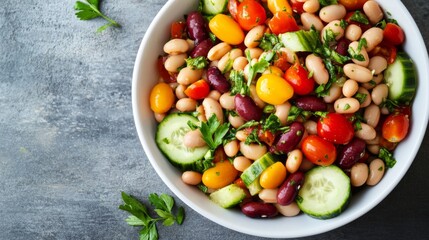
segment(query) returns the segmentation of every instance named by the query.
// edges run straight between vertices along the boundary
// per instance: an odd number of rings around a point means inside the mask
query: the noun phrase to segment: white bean
[[[250,58],[253,59],[259,59],[259,58],[264,51],[260,48],[246,48],[244,52],[248,54],[249,54]]]
[[[319,10],[320,6],[319,0],[308,0],[304,2],[303,6],[303,10],[308,13],[315,13]]]
[[[245,144],[245,142],[241,141],[240,144],[240,151],[243,155],[249,159],[254,160],[255,160],[261,157],[267,152],[267,148],[265,145],[261,145],[253,143],[249,144]]]
[[[372,27],[364,32],[361,37],[361,39],[365,38],[367,43],[366,49],[368,53],[369,52],[382,42],[383,38],[383,30],[380,28],[376,27]]]
[[[316,82],[318,84],[325,84],[328,82],[329,78],[329,74],[324,64],[322,59],[314,54],[311,54],[307,56],[305,60],[305,64],[309,72],[313,72],[313,78]]]
[[[179,111],[184,112],[188,112],[197,110],[196,109],[197,104],[196,100],[189,98],[181,98],[183,99],[179,99],[176,103],[176,107]]]
[[[345,36],[348,40],[353,41],[358,41],[362,34],[362,30],[358,25],[354,24],[349,24],[351,25],[348,25],[345,32]]]
[[[210,61],[219,60],[227,53],[233,48],[227,43],[223,42],[221,42],[210,49],[208,53],[207,57]]]
[[[264,35],[265,30],[265,26],[263,25],[259,25],[255,27],[254,27],[247,33],[245,38],[244,41],[245,46],[249,48],[254,48],[258,46],[260,42],[260,41]]]
[[[206,146],[206,143],[202,137],[202,135],[199,129],[195,129],[197,130],[192,130],[188,132],[184,135],[183,142],[184,145],[189,148],[196,148]]]
[[[374,104],[370,104],[369,106],[365,108],[364,114],[363,117],[367,124],[375,128],[378,124],[380,117],[381,114],[379,106],[378,106]]]
[[[358,100],[354,98],[339,98],[341,99],[337,99],[334,104],[335,111],[338,113],[345,114],[350,113],[354,113],[358,111],[360,107],[360,104]]]
[[[186,98],[187,97],[185,93],[184,92],[186,88],[186,86],[182,85],[178,85],[180,86],[177,86],[175,90],[175,94],[178,99]]]
[[[373,76],[370,70],[362,66],[356,64],[350,63],[345,65],[344,65],[343,69],[346,76],[361,83],[363,83],[368,82],[372,80]]]
[[[292,202],[291,204],[283,206],[279,204],[275,204],[275,206],[281,215],[288,217],[292,217],[297,215],[300,213],[300,209],[297,204],[296,202]]]
[[[361,123],[360,125],[361,127],[362,128],[356,131],[355,132],[355,136],[363,140],[371,140],[375,138],[376,137],[376,133],[375,129],[371,126],[365,123]]]
[[[219,91],[215,90],[211,90],[208,95],[207,97],[210,98],[215,99],[213,100],[219,101],[219,99],[221,95],[221,93]]]
[[[174,38],[176,39],[172,39],[166,43],[164,45],[163,49],[167,54],[174,55],[185,53],[189,50],[189,45],[187,41],[183,39]]]
[[[197,105],[196,111],[198,112],[198,116],[196,117],[200,120],[199,121],[203,122],[207,121],[206,116],[205,118],[205,113],[203,105],[199,105],[198,107]]]
[[[232,157],[236,155],[238,153],[239,149],[239,142],[236,140],[232,140],[224,145],[224,149],[225,153],[228,157]]]
[[[241,56],[237,58],[236,58],[233,63],[233,69],[239,71],[243,71],[245,67],[248,63],[248,61],[246,57],[242,56]]]
[[[215,100],[211,98],[205,98],[202,103],[202,105],[204,109],[206,119],[209,119],[214,113],[221,124],[224,122],[223,112],[222,108],[219,103]]]
[[[322,29],[322,42],[324,42],[327,31],[333,31],[331,32],[335,35],[335,39],[338,40],[343,37],[344,34],[344,30],[341,26],[341,22],[339,20],[335,20],[330,22]]]
[[[355,163],[351,169],[351,173],[350,176],[351,184],[352,186],[357,187],[361,186],[366,183],[366,182],[368,178],[368,172],[369,170],[367,164],[363,163]]]
[[[244,124],[245,122],[240,116],[236,115],[229,114],[228,116],[228,120],[234,128],[238,128]]]
[[[344,18],[346,14],[346,9],[343,5],[339,4],[335,4],[333,5],[329,5],[324,7],[320,9],[319,16],[323,21],[329,23],[335,20],[340,20]]]
[[[286,55],[286,60],[287,62],[292,64],[295,63],[295,62],[298,58],[296,53],[287,48],[281,48],[280,47],[279,52],[281,52],[281,53]],[[264,54],[261,55],[261,56],[262,57]]]
[[[299,168],[302,162],[303,156],[303,155],[301,151],[302,150],[296,149],[288,153],[288,154],[285,165],[286,168],[288,173],[293,173],[299,170]]]
[[[357,93],[359,87],[358,83],[355,80],[349,79],[343,84],[342,92],[345,97],[351,97]]]
[[[234,157],[233,164],[234,168],[239,171],[242,172],[248,168],[252,163],[252,161],[247,158],[243,156],[239,156],[235,158]]]
[[[233,110],[235,109],[234,96],[233,94],[232,96],[230,92],[225,92],[227,93],[222,94],[219,99],[220,104],[222,107],[223,108],[229,110]]]
[[[369,168],[369,174],[368,178],[366,182],[367,185],[373,186],[380,182],[380,181],[384,175],[385,171],[385,165],[382,159],[375,159],[370,163]]]
[[[291,106],[292,105],[288,102],[285,102],[285,103],[279,105],[275,105],[275,109],[276,109],[274,114],[278,117],[282,126],[286,125],[288,116]]]
[[[300,18],[303,25],[303,29],[306,30],[310,30],[313,25],[316,30],[320,31],[323,29],[324,25],[322,21],[321,21],[319,17],[312,13],[305,12],[301,14]]]
[[[360,105],[361,108],[364,108],[370,105],[372,101],[371,96],[371,95],[368,90],[363,87],[359,87],[358,92],[360,95],[365,96],[365,99],[364,100]]]
[[[342,91],[341,87],[336,83],[334,83],[330,88],[328,93],[329,94],[323,97],[323,98],[326,103],[332,103],[337,100],[337,99],[341,97]]]
[[[355,54],[360,57],[363,57],[363,61],[362,59],[358,59],[354,56],[353,55],[352,60],[354,63],[364,67],[367,67],[369,63],[369,57],[367,52],[364,47],[361,47],[360,51],[358,51],[359,49],[359,42],[355,41],[349,44],[349,50],[352,50],[354,53]]]
[[[177,77],[177,82],[182,85],[189,85],[201,79],[201,78],[203,74],[203,70],[201,69],[194,69],[191,67],[186,67],[182,69],[181,69]]]
[[[160,122],[165,118],[166,114],[164,113],[154,113],[155,120],[158,122]]]
[[[379,21],[383,19],[384,16],[382,11],[378,3],[374,1],[370,0],[371,1],[367,1],[363,6],[363,10],[365,14],[368,18],[371,23],[374,24],[378,23]]]
[[[389,88],[388,87],[386,84],[380,84],[373,88],[373,89],[371,93],[371,97],[374,104],[379,105],[384,102],[388,95]]]
[[[387,67],[387,61],[384,57],[378,56],[373,56],[369,61],[368,69],[374,72],[375,75],[377,75],[383,72]]]
[[[170,55],[167,59],[164,64],[165,69],[170,72],[176,73],[180,71],[177,69],[185,64],[185,59],[187,58],[187,54],[179,54],[177,55]]]
[[[183,182],[190,185],[197,185],[201,182],[202,178],[202,174],[198,172],[192,171],[186,171],[184,172],[183,172],[181,177]]]
[[[250,96],[258,107],[263,109],[266,105],[266,103],[260,99],[256,92],[256,86],[252,84],[251,86],[250,84]]]
[[[236,139],[242,142],[245,142],[246,138],[247,140],[248,134],[243,130],[239,130],[238,132],[237,130],[235,137],[236,135]]]
[[[277,193],[278,189],[276,188],[274,189],[262,189],[258,194],[259,198],[266,203],[277,203]]]

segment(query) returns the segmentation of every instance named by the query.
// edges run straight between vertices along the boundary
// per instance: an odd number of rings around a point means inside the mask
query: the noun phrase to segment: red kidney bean
[[[204,40],[210,37],[209,36],[206,26],[206,23],[201,13],[197,12],[192,12],[188,14],[187,19],[187,28],[189,37],[193,40],[195,40],[195,45],[197,45]]]
[[[207,55],[209,51],[213,46],[214,45],[211,39],[210,40],[209,38],[204,40],[197,45],[195,46],[190,55],[193,58],[199,57],[200,56],[207,57]]]
[[[353,138],[351,141],[340,149],[339,150],[338,159],[337,157],[338,165],[343,169],[347,169],[351,168],[354,164],[360,160],[365,153],[366,144],[364,140],[357,138]]]
[[[299,172],[292,173],[286,180],[279,188],[277,194],[277,203],[284,206],[290,204],[294,201],[299,189],[303,183],[304,181],[304,174],[305,173],[297,171]]]
[[[344,38],[343,38],[339,40],[336,47],[335,51],[341,55],[346,56],[348,53],[348,49],[350,42],[348,39]]]
[[[299,122],[295,122],[290,125],[290,127],[289,131],[283,133],[277,137],[274,143],[270,148],[270,152],[272,153],[279,154],[286,154],[291,151],[295,149],[295,148],[301,140],[302,137],[304,133],[305,129],[303,124]]]
[[[327,107],[327,106],[323,99],[315,96],[303,96],[305,97],[300,97],[295,100],[295,105],[300,108],[306,111],[326,111]]]
[[[247,203],[242,205],[241,210],[246,216],[253,218],[268,218],[276,216],[278,212],[277,208],[273,205],[268,203],[258,202],[249,202]]]
[[[240,94],[237,94],[234,99],[235,106],[236,112],[237,110],[238,115],[246,121],[249,121],[254,120],[258,121],[261,119],[262,115],[262,109],[257,106],[253,100],[253,99],[248,96],[244,96]]]
[[[224,93],[228,92],[230,88],[230,84],[226,78],[217,67],[213,66],[215,67],[210,67],[207,71],[207,79],[212,88],[213,88],[220,92],[220,93]]]

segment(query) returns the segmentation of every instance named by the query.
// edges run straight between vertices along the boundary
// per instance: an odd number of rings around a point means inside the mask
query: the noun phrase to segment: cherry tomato
[[[291,5],[293,12],[295,12],[299,14],[302,14],[304,11],[303,6],[305,2],[303,1],[291,0]]]
[[[283,77],[284,73],[283,72],[279,67],[275,66],[269,66],[268,69],[262,74],[272,74],[276,75],[280,77]]]
[[[276,58],[274,60],[273,65],[277,67],[282,71],[285,72],[291,65],[287,60],[287,54],[285,52],[279,51],[276,54]]]
[[[286,171],[286,167],[280,162],[276,162],[267,168],[261,173],[260,178],[260,185],[264,188],[268,189],[272,189],[276,188],[281,185],[286,178],[287,173]]]
[[[238,6],[241,3],[237,0],[229,0],[228,3],[228,8],[230,15],[235,19],[233,20],[237,20]]]
[[[300,61],[296,61],[296,63],[289,68],[286,72],[284,76],[285,79],[291,84],[293,88],[295,93],[299,95],[306,95],[312,92],[314,88],[315,84],[315,81],[311,78],[308,77],[309,74],[299,62]]]
[[[167,57],[158,56],[157,65],[158,72],[163,80],[167,83],[170,83],[177,82],[177,73],[171,73],[166,70],[164,64]]]
[[[171,24],[171,28],[170,30],[171,34],[171,38],[181,38],[186,39],[186,22],[180,21],[176,21],[178,22],[174,22]]]
[[[383,31],[383,39],[396,46],[399,45],[400,45],[404,42],[405,38],[405,35],[401,27],[395,24],[391,23],[387,23]]]
[[[317,124],[317,134],[324,139],[331,142],[338,144],[345,144],[349,142],[353,138],[354,134],[354,128],[352,124],[344,115],[337,113],[329,113],[324,117],[320,118]]]
[[[184,93],[189,97],[196,100],[204,99],[208,95],[210,91],[210,87],[208,83],[205,80],[201,79],[188,86],[185,90]]]
[[[153,112],[158,113],[165,113],[170,110],[175,100],[175,96],[171,87],[166,83],[159,83],[153,87],[150,94],[150,106]]]
[[[272,33],[277,34],[277,35],[283,33],[296,31],[300,30],[300,29],[292,15],[287,12],[282,11],[278,11],[274,15],[268,23],[268,25]]]
[[[339,0],[339,3],[345,6],[348,11],[353,10],[362,9],[363,5],[369,0]]]
[[[333,143],[327,141],[320,137],[316,135],[310,135],[303,140],[302,145],[302,151],[305,156],[308,160],[314,164],[319,165],[326,166],[330,165],[335,161],[336,157],[336,149]]]
[[[268,0],[267,3],[269,10],[274,14],[281,11],[291,14],[293,13],[292,8],[288,2],[287,0]]]
[[[265,10],[261,4],[254,0],[245,0],[238,6],[237,19],[237,20],[240,25],[244,30],[248,31],[254,27],[256,26],[265,24],[266,17],[266,13]]]
[[[263,74],[258,80],[256,86],[256,92],[259,98],[265,102],[274,105],[278,105],[283,103],[290,99],[293,95],[294,91],[291,85],[281,77],[273,74]]]
[[[238,23],[232,18],[226,15],[222,14],[217,14],[216,16],[211,19],[209,23],[209,27],[211,31],[216,37],[225,42],[232,45],[238,45],[243,42],[245,36],[243,31]]]
[[[222,146],[220,147],[219,147],[215,150],[213,162],[215,163],[223,161],[227,161],[228,159],[226,154]]]
[[[202,176],[202,180],[203,184],[209,188],[216,189],[224,187],[232,183],[237,178],[238,172],[234,167],[229,161],[225,161],[221,162],[215,163],[215,166],[205,171]]]
[[[382,41],[378,46],[373,49],[370,53],[371,56],[377,55],[382,56],[387,60],[388,64],[392,64],[396,59],[397,52],[397,48],[392,44],[386,41]]]
[[[275,137],[275,136],[271,131],[267,130],[264,131],[264,130],[260,128],[258,132],[258,136],[259,140],[265,143],[269,146],[270,146],[274,143]]]
[[[401,113],[393,113],[386,118],[382,126],[382,135],[387,141],[396,143],[401,141],[405,138],[408,133],[409,127],[409,116]]]

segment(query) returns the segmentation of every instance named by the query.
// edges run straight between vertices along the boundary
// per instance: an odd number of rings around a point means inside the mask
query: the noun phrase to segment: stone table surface
[[[117,209],[121,202],[120,192],[125,191],[141,198],[153,192],[172,194],[150,165],[138,139],[133,121],[131,103],[131,81],[133,66],[138,47],[151,20],[167,0],[130,0],[102,1],[102,10],[124,26],[119,29],[109,29],[99,35],[94,31],[105,22],[101,19],[84,22],[76,19],[73,8],[75,0],[55,1],[29,0],[24,1],[0,0],[0,239],[138,239],[138,230],[127,225],[124,220],[128,214]],[[407,174],[392,193],[376,207],[364,216],[340,228],[307,239],[429,239],[429,202],[428,173],[429,139],[426,133],[422,147]],[[186,219],[183,226],[159,227],[160,239],[232,239],[261,239],[230,230],[214,223],[186,206]],[[403,0],[405,4],[415,19],[425,39],[429,39],[429,2],[425,0]],[[185,204],[176,198],[178,205]]]

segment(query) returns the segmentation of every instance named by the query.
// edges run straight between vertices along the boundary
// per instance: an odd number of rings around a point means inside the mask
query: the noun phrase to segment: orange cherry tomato
[[[165,113],[170,110],[175,100],[175,96],[172,89],[168,84],[164,83],[159,83],[153,87],[150,94],[150,106],[153,112],[158,113]]]
[[[261,173],[260,178],[260,185],[264,188],[268,189],[272,189],[276,188],[282,184],[285,179],[287,174],[285,166],[280,162],[277,162],[267,168]]]
[[[274,14],[281,11],[291,14],[293,13],[292,8],[288,2],[287,0],[269,0],[267,1],[268,9]]]
[[[312,92],[314,88],[315,84],[315,82],[312,78],[308,78],[309,74],[305,68],[298,62],[300,61],[296,61],[296,63],[289,68],[286,72],[284,76],[285,79],[291,84],[293,88],[295,93],[299,95],[306,95]]]
[[[244,40],[245,35],[239,24],[232,18],[224,14],[217,14],[216,16],[211,19],[209,23],[209,27],[211,31],[216,37],[225,42],[232,45],[237,45],[241,44]]]
[[[409,116],[401,113],[393,113],[387,117],[383,123],[382,128],[382,135],[387,141],[395,143],[402,141],[406,136],[408,134],[409,126]]]
[[[369,0],[339,0],[339,3],[345,6],[348,11],[353,10],[362,9],[363,5]]]
[[[277,11],[268,23],[269,29],[270,27],[271,32],[277,35],[283,33],[296,31],[300,30],[300,29],[292,15],[286,12],[282,11],[278,12]]]
[[[234,167],[229,161],[222,161],[224,162],[220,162],[216,163],[214,167],[210,168],[204,172],[202,176],[202,180],[203,184],[209,188],[216,189],[218,189],[226,186],[230,184],[236,180],[238,173],[238,172]]]
[[[405,35],[401,27],[395,24],[391,23],[387,23],[383,31],[383,40],[385,40],[390,43],[397,46],[397,45],[401,45],[404,41],[405,39]]]
[[[314,164],[323,166],[327,166],[333,164],[336,158],[336,149],[334,144],[316,135],[310,135],[303,140],[302,145],[302,151],[306,158]]]
[[[248,31],[254,27],[256,26],[265,24],[266,17],[266,13],[265,10],[261,4],[254,0],[245,0],[238,6],[237,19],[237,20],[240,25],[244,30]]]
[[[273,74],[264,74],[257,80],[256,87],[256,92],[259,98],[265,102],[274,105],[278,105],[283,103],[290,99],[293,95],[293,89],[291,85],[283,78]]]
[[[184,92],[187,96],[195,100],[198,100],[203,99],[208,95],[210,91],[210,87],[208,83],[204,80],[202,79],[195,82],[187,87]]]

